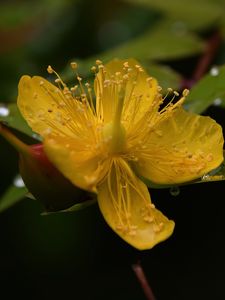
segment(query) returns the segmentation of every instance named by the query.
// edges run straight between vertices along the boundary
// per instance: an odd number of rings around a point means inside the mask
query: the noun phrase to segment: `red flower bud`
[[[8,140],[16,149],[19,153],[19,165],[20,173],[28,189],[33,196],[42,203],[46,211],[55,211],[67,209],[75,204],[88,200],[88,194],[84,191],[76,187],[67,179],[62,174],[49,160],[44,151],[42,144],[26,145],[14,135],[4,126],[0,124],[0,134]]]

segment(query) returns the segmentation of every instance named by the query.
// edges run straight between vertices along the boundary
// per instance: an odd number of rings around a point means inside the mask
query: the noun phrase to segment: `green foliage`
[[[61,213],[73,212],[81,210],[86,208],[96,203],[96,199],[91,199],[89,200],[82,202],[84,203],[79,203],[72,206],[67,209],[55,211],[49,212],[43,212],[42,215],[56,214]]]
[[[142,5],[150,9],[154,8],[160,11],[165,14],[168,19],[176,23],[177,26],[181,26],[184,28],[188,28],[193,30],[196,29],[202,29],[211,25],[214,25],[219,18],[223,16],[223,13],[221,9],[221,5],[212,0],[202,0],[198,1],[194,0],[170,0],[166,1],[162,0],[125,0],[127,1],[136,4]]]
[[[0,115],[0,121],[4,122],[10,127],[16,129],[21,132],[24,133],[29,136],[34,137],[37,139],[38,137],[35,133],[35,135],[27,124],[27,123],[21,115],[17,106],[16,103],[9,103],[11,104],[6,104],[4,107],[8,109],[8,115]]]
[[[121,58],[134,57],[139,60],[143,59],[150,60],[162,60],[177,59],[199,53],[204,50],[204,43],[196,36],[190,33],[186,32],[181,34],[169,28],[162,28],[158,27],[154,30],[151,29],[142,35],[127,42],[123,44],[100,55],[103,60],[112,58],[117,57]]]
[[[2,212],[7,209],[14,205],[25,198],[28,191],[26,187],[17,187],[14,185],[10,185],[3,195],[0,200],[0,212]]]
[[[191,89],[190,93],[187,98],[186,105],[187,110],[197,113],[201,113],[205,111],[208,107],[214,103],[216,105],[221,105],[225,106],[225,65],[220,67],[213,67],[209,73],[205,76]]]

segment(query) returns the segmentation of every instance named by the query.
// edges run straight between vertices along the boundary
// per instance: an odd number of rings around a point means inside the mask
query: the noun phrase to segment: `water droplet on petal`
[[[213,103],[214,106],[220,106],[222,103],[222,99],[220,98],[216,98]]]
[[[180,193],[180,188],[178,186],[174,186],[170,188],[170,194],[173,196],[178,196]]]
[[[42,139],[39,134],[35,133],[33,133],[32,136],[33,138],[38,140],[41,141]]]
[[[209,181],[210,179],[210,175],[206,174],[204,174],[201,179],[203,181]]]
[[[3,117],[7,117],[8,116],[10,112],[8,107],[3,104],[0,104],[0,116]]]
[[[15,187],[20,188],[25,187],[25,186],[24,182],[22,178],[19,174],[14,178],[13,183]]]
[[[219,73],[219,69],[216,67],[212,67],[210,71],[211,76],[218,76]]]

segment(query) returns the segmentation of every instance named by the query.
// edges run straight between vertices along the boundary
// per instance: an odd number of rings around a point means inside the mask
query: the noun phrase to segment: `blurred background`
[[[27,191],[18,177],[17,154],[0,136],[0,147],[1,181],[0,188],[1,278],[1,300],[19,296],[25,299],[81,299],[112,300],[116,299],[145,300],[144,295],[132,270],[132,265],[140,260],[150,283],[157,300],[186,300],[205,299],[224,300],[225,244],[224,181],[198,184],[180,187],[177,191],[167,189],[151,190],[151,197],[158,208],[177,223],[174,236],[149,251],[139,252],[127,245],[108,228],[101,215],[96,204],[78,212],[53,214],[46,216],[41,215],[43,209],[38,202],[24,197]],[[70,61],[77,61],[80,67],[79,71],[82,76],[89,76],[89,70],[97,58],[105,62],[115,57],[122,58],[134,57],[139,60],[152,76],[156,76],[163,89],[170,87],[177,90],[193,87],[187,102],[187,109],[213,117],[224,129],[225,123],[225,0],[219,0],[94,0],[41,0],[37,1],[9,0],[0,0],[0,119],[6,121],[27,141],[36,138],[21,119],[15,105],[19,78],[24,74],[48,77],[46,69],[50,63],[69,83],[73,77],[68,66]]]

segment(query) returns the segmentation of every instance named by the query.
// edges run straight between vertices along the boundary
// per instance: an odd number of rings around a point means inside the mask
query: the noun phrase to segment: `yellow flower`
[[[179,93],[173,92],[174,96],[170,102],[165,104],[156,80],[148,76],[135,60],[131,59],[127,61],[115,60],[104,66],[99,60],[92,69],[96,74],[94,86],[96,100],[92,100],[92,91],[90,85],[82,83],[82,79],[77,75],[78,84],[70,89],[65,84],[53,69],[49,66],[48,71],[57,75],[57,87],[40,77],[23,76],[20,81],[19,86],[18,106],[24,117],[33,130],[43,136],[44,149],[51,162],[75,185],[83,189],[97,193],[99,207],[107,223],[120,237],[133,246],[139,249],[149,249],[170,236],[174,228],[174,222],[169,220],[152,204],[147,187],[140,179],[140,177],[157,184],[178,184],[198,178],[221,164],[223,160],[223,139],[221,127],[212,119],[186,112],[182,107],[187,91],[185,90],[178,101],[173,100]],[[71,63],[72,69],[76,69],[76,63]],[[173,93],[169,88],[168,92]]]

